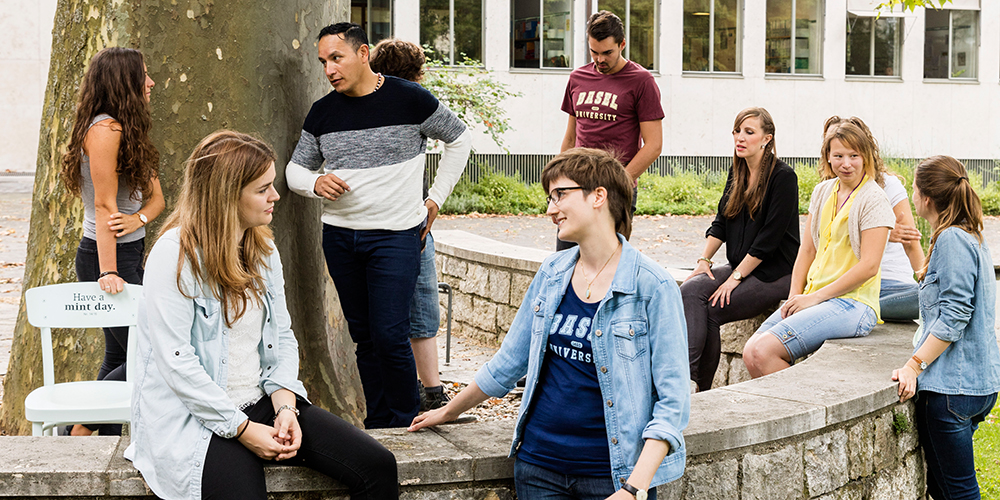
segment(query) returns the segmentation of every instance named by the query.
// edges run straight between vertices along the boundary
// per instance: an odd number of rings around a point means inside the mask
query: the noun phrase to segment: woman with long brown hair
[[[201,141],[188,159],[180,199],[150,253],[139,316],[138,373],[133,397],[132,441],[124,456],[132,460],[156,496],[166,499],[218,498],[266,499],[263,461],[273,460],[309,466],[348,486],[352,499],[398,499],[396,465],[394,455],[361,430],[307,401],[305,388],[298,379],[298,347],[285,301],[283,271],[269,225],[276,200],[274,153],[269,145],[246,134],[219,130]]]
[[[149,102],[154,83],[147,73],[142,54],[134,49],[112,47],[101,50],[93,57],[82,81],[69,148],[62,160],[62,176],[68,190],[82,198],[84,208],[83,235],[76,256],[76,273],[79,281],[97,281],[106,293],[114,294],[123,290],[125,283],[142,284],[145,225],[161,213],[165,205],[158,177],[159,153],[148,138],[151,125]],[[125,380],[125,368],[128,328],[105,328],[105,358],[98,374],[98,380]],[[99,428],[102,435],[121,433],[121,424],[105,424],[98,427],[75,425],[71,431],[72,435],[88,435]]]
[[[720,328],[723,324],[756,316],[774,307],[787,296],[793,264],[799,245],[797,177],[793,169],[776,156],[774,120],[764,108],[747,108],[737,115],[733,130],[734,147],[733,164],[715,218],[707,232],[705,249],[694,270],[681,286],[687,325],[691,379],[699,391],[710,390],[719,363],[721,346]],[[727,263],[715,265],[712,259],[724,242],[726,246]]]
[[[915,416],[920,440],[927,463],[927,493],[934,499],[980,499],[973,450],[973,434],[994,406],[1000,386],[1000,357],[995,332],[996,279],[990,251],[982,235],[983,217],[980,200],[971,186],[967,172],[960,162],[948,156],[935,156],[925,160],[914,170],[913,201],[917,214],[927,220],[933,232],[927,258],[918,274],[920,313],[923,322],[913,355],[902,367],[893,371],[892,379],[899,381],[898,393],[901,403],[917,395]]]

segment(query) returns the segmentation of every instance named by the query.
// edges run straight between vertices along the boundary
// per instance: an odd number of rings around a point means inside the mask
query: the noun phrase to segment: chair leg
[[[32,422],[32,435],[35,436],[43,436],[43,423],[41,422]]]

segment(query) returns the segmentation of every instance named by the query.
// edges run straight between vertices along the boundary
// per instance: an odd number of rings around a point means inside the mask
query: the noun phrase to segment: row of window
[[[772,74],[817,75],[822,73],[824,0],[766,0],[765,73]],[[682,70],[686,72],[736,73],[741,72],[742,0],[683,0]],[[511,68],[573,68],[573,0],[511,0]],[[924,79],[977,79],[979,33],[979,12],[975,10],[927,10],[925,15]],[[420,0],[420,44],[433,49],[432,57],[446,64],[460,63],[465,57],[483,61],[483,0]],[[898,78],[904,37],[904,17],[890,13],[876,17],[872,11],[852,8],[853,0],[848,3],[846,54],[846,75]],[[657,70],[659,0],[596,0],[596,9],[615,12],[625,23],[627,41],[625,57],[651,70]],[[373,43],[391,35],[392,0],[352,0],[352,21],[365,26]]]

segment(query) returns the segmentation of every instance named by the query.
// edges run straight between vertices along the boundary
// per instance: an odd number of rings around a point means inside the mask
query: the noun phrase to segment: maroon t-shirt
[[[590,63],[573,71],[567,85],[562,106],[563,111],[576,117],[576,146],[603,149],[612,153],[626,166],[641,147],[640,122],[664,119],[658,86],[650,72],[632,61],[627,61],[625,66],[615,74],[607,75],[598,72],[594,64]]]

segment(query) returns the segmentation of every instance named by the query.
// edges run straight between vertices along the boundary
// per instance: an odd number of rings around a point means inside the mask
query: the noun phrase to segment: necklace
[[[591,285],[604,270],[621,247],[621,242],[619,244],[605,263],[600,269],[595,276],[593,280],[589,279],[586,271],[583,265],[582,266],[582,261],[578,261],[579,266],[584,275],[585,280],[587,284],[586,294],[585,296],[588,300],[591,296]]]
[[[384,81],[384,76],[380,73],[378,73],[378,79],[375,87],[373,91],[373,93],[378,91],[382,85]]]
[[[844,200],[843,202],[838,204],[835,214],[843,207],[860,185],[864,183],[865,178],[866,174],[863,174],[863,176],[857,185],[855,186]]]

